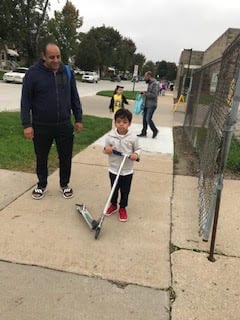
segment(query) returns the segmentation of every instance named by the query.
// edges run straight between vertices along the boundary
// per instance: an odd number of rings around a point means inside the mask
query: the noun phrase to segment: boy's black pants
[[[111,202],[113,205],[117,205],[118,195],[120,189],[121,198],[120,196],[120,208],[124,208],[127,207],[128,203],[128,198],[130,191],[133,174],[128,174],[130,175],[120,176],[119,175],[119,179],[111,200]],[[113,186],[116,176],[116,175],[110,172],[109,171],[109,175],[111,183],[111,187]]]
[[[53,141],[55,141],[58,154],[59,161],[60,177],[60,186],[62,187],[66,186],[69,182],[71,173],[72,153],[73,145],[73,126],[71,122],[67,122],[67,123],[48,126],[49,125],[34,125],[34,138],[33,140],[34,144],[34,148],[36,156],[36,172],[39,180],[38,183],[38,187],[46,187],[47,183],[48,173],[48,157]]]

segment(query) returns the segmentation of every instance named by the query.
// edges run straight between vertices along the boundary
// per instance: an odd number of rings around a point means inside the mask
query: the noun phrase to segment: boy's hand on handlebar
[[[112,146],[108,145],[104,147],[104,152],[107,154],[112,154],[113,148]]]
[[[138,158],[138,154],[136,153],[132,153],[129,158],[133,161],[136,161]]]

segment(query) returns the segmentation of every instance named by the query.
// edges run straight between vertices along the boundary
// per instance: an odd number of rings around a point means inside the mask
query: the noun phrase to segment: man
[[[24,129],[24,135],[28,140],[33,140],[36,157],[36,171],[38,178],[38,182],[36,187],[32,192],[32,197],[37,200],[43,198],[45,192],[47,187],[48,169],[48,155],[53,142],[55,140],[59,159],[60,177],[60,189],[66,199],[73,197],[73,190],[68,185],[71,173],[72,153],[73,146],[74,128],[71,122],[71,113],[73,113],[75,120],[75,129],[78,134],[83,129],[82,120],[82,108],[76,86],[76,84],[72,71],[68,74],[67,69],[61,62],[60,48],[54,43],[48,43],[43,47],[42,58],[38,62],[29,68],[25,75],[23,84],[21,102],[21,118]]]
[[[141,93],[145,98],[145,105],[143,111],[143,126],[142,130],[140,134],[137,135],[140,137],[146,137],[147,135],[147,129],[148,125],[149,125],[153,133],[152,138],[156,137],[158,133],[158,130],[155,125],[152,119],[154,113],[157,107],[157,104],[159,92],[159,83],[155,80],[150,71],[147,71],[144,76],[145,81],[148,85],[147,91]]]

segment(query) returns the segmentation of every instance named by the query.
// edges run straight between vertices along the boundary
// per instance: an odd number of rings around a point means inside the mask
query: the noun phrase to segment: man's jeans
[[[152,119],[154,113],[157,107],[144,107],[143,114],[143,125],[142,134],[145,135],[147,134],[147,130],[148,124],[150,127],[154,134],[155,133],[158,131]]]

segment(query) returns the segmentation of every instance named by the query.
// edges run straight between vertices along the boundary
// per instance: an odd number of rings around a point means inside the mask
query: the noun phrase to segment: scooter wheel
[[[95,239],[99,239],[98,238],[101,228],[97,227],[95,231]]]
[[[98,224],[98,221],[94,220],[92,222],[92,229],[95,230],[98,226],[99,222]]]

